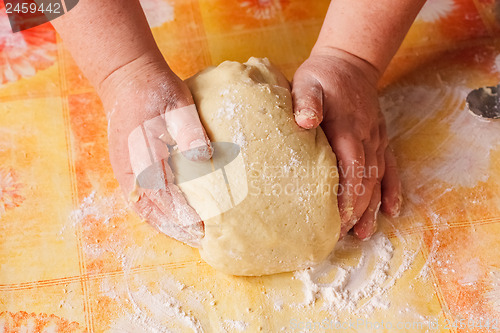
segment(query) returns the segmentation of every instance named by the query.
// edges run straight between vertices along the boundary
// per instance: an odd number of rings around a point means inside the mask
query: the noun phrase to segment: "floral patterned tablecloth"
[[[406,203],[401,217],[393,220],[380,216],[380,233],[368,242],[345,241],[327,264],[313,270],[256,278],[231,277],[214,271],[200,259],[197,251],[162,235],[142,221],[126,206],[113,175],[108,157],[105,117],[99,100],[49,24],[12,34],[3,5],[0,1],[0,332],[80,331],[149,332],[180,331],[231,332],[323,331],[396,332],[493,332],[500,326],[500,130],[500,123],[481,121],[467,112],[464,100],[468,91],[481,85],[496,85],[500,79],[500,25],[493,0],[428,0],[380,85],[382,107],[387,119],[390,137],[400,164]],[[249,56],[268,57],[289,77],[308,54],[318,33],[329,1],[283,0],[141,0],[160,49],[175,72],[185,78],[206,67],[227,60],[245,61]]]

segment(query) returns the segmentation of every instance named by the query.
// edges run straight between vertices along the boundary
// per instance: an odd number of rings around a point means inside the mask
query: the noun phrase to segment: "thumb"
[[[164,114],[164,116],[168,132],[172,138],[177,144],[179,149],[183,154],[187,158],[194,161],[202,161],[210,159],[212,155],[213,149],[200,120],[195,104],[191,104],[186,106],[172,110],[167,110]]]
[[[304,78],[296,74],[292,84],[292,94],[294,109],[295,120],[298,125],[306,129],[316,128],[321,122],[323,118],[323,90],[319,82],[316,80],[308,78]]]

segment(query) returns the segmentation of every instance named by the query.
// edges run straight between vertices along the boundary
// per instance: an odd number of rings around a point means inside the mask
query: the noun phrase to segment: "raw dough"
[[[207,134],[213,142],[232,142],[241,146],[241,153],[235,161],[226,167],[226,180],[220,175],[198,179],[196,184],[183,183],[179,185],[184,192],[188,201],[202,216],[207,216],[203,210],[211,207],[210,218],[205,218],[205,234],[200,251],[202,258],[213,267],[228,274],[239,275],[264,275],[306,268],[324,260],[333,249],[339,237],[340,221],[337,205],[336,192],[338,181],[336,158],[321,128],[309,130],[302,129],[294,122],[289,84],[285,77],[265,59],[252,58],[244,64],[227,61],[215,68],[209,68],[187,80]],[[222,207],[228,203],[235,207]],[[234,201],[226,201],[229,195]],[[226,183],[231,187],[228,193]]]

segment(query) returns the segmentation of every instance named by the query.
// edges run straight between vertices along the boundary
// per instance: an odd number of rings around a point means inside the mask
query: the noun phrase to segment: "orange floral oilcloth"
[[[479,86],[496,85],[500,80],[500,29],[498,7],[493,0],[428,0],[380,84],[381,107],[387,119],[389,135],[399,163],[405,196],[404,210],[398,219],[379,218],[380,232],[366,243],[347,238],[326,264],[311,270],[254,278],[232,277],[217,272],[201,261],[197,251],[157,232],[127,207],[111,170],[107,145],[107,124],[100,101],[49,23],[15,34],[11,33],[4,6],[0,1],[0,331],[117,332],[256,332],[331,331],[384,332],[493,332],[500,324],[500,123],[483,121],[467,113],[465,98],[469,91]],[[251,56],[270,58],[289,78],[308,55],[318,33],[329,1],[283,0],[141,0],[160,49],[174,71],[183,79],[206,67],[227,60],[245,61]]]

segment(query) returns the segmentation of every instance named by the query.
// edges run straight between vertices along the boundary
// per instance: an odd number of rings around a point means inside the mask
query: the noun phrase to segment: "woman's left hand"
[[[388,144],[385,121],[380,109],[376,85],[380,75],[375,67],[361,59],[342,50],[329,48],[321,51],[315,50],[294,74],[292,92],[293,96],[295,119],[299,126],[308,129],[321,125],[338,159],[339,183],[338,201],[341,218],[341,238],[352,228],[356,236],[361,239],[369,238],[376,230],[376,219],[380,206],[385,213],[394,217],[399,215],[402,202],[401,186],[394,155]]]

